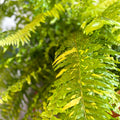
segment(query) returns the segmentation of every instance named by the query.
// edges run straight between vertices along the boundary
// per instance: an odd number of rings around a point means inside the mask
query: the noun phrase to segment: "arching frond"
[[[30,32],[35,32],[35,28],[38,26],[40,26],[40,23],[45,23],[45,17],[48,16],[55,17],[59,19],[59,13],[63,11],[65,11],[63,7],[60,3],[59,3],[55,5],[51,10],[44,13],[42,13],[35,17],[35,19],[30,23],[25,26],[22,30],[18,30],[15,34],[10,35],[4,39],[0,40],[0,46],[11,45],[15,45],[19,46],[20,41],[22,44],[23,45],[29,41],[31,39],[29,39],[31,35],[30,36]]]
[[[108,70],[109,69],[116,69],[115,66],[113,58],[109,56],[110,51],[112,55],[113,54],[117,53],[110,48],[101,44],[97,44],[92,41],[91,41],[89,37],[87,37],[80,32],[81,33],[75,34],[74,34],[67,40],[62,44],[60,48],[57,52],[56,55],[57,57],[53,64],[55,70],[59,71],[56,77],[57,80],[55,82],[53,86],[54,90],[51,92],[52,94],[48,101],[47,111],[43,112],[42,115],[43,119],[48,118],[53,118],[63,120],[63,119],[70,120],[105,120],[110,118],[109,114],[106,112],[110,111],[111,106],[109,102],[111,100],[117,100],[114,93],[114,86],[117,86],[118,83],[117,76]],[[54,117],[57,116],[56,118]]]

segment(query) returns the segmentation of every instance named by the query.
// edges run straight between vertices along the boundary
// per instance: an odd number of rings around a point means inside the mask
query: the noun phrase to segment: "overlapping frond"
[[[94,4],[93,0],[90,4],[88,0],[88,3],[86,7],[88,8],[84,11],[86,12],[83,12],[83,14],[84,18],[92,16],[90,17],[97,17],[101,16],[104,12],[106,10],[112,5],[116,3],[117,2],[119,2],[119,0],[101,0],[103,1],[98,1],[98,3]]]
[[[107,18],[112,19],[112,20],[120,22],[120,14],[119,9],[120,11],[120,2],[119,1],[109,7],[107,10],[106,9],[102,15]]]
[[[82,18],[81,21],[82,19],[81,24],[82,22],[81,27],[85,30],[83,31],[87,34],[89,34],[94,33],[92,32],[101,28],[105,25],[107,25],[114,26],[118,28],[120,27],[119,18],[119,7],[120,5],[119,0],[108,0],[102,1],[102,0],[100,1],[99,2],[95,4],[92,2],[85,7],[87,8],[83,10],[85,11],[81,14]],[[88,19],[85,19],[86,18]]]
[[[46,111],[42,113],[43,119],[47,118],[64,120],[62,119],[77,120],[105,120],[110,118],[109,114],[106,112],[110,111],[111,106],[109,102],[111,101],[109,100],[116,100],[116,98],[114,92],[114,86],[117,86],[118,82],[117,76],[110,71],[108,70],[111,69],[116,69],[113,58],[109,55],[110,51],[113,55],[117,53],[110,48],[101,44],[97,44],[92,41],[91,41],[89,37],[87,37],[81,32],[77,34],[73,34],[73,36],[64,42],[59,49],[56,54],[57,57],[53,64],[55,70],[59,71],[56,77],[57,80],[55,82],[53,86],[54,90],[52,92],[52,96],[48,99],[49,103]]]
[[[63,7],[60,3],[56,4],[55,5],[51,10],[44,13],[42,13],[35,17],[35,19],[30,23],[25,26],[22,30],[18,30],[15,34],[10,35],[4,39],[0,40],[0,46],[11,45],[15,45],[19,46],[20,41],[22,44],[23,45],[29,41],[31,39],[29,39],[31,35],[30,36],[30,32],[35,32],[35,28],[38,26],[40,26],[40,23],[45,23],[45,17],[48,16],[55,17],[59,19],[60,17],[59,18],[59,13],[65,11]]]

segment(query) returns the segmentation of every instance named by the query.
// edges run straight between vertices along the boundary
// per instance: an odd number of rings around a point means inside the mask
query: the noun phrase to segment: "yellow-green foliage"
[[[38,26],[40,26],[40,23],[45,23],[45,18],[46,16],[55,17],[59,19],[60,18],[59,16],[59,12],[63,12],[65,11],[63,7],[60,3],[56,4],[55,5],[51,10],[44,13],[41,13],[35,17],[35,19],[30,23],[25,26],[24,29],[20,30],[19,30],[14,34],[10,35],[4,39],[0,40],[0,46],[11,45],[15,45],[19,46],[20,41],[21,42],[23,46],[26,42],[27,44],[30,39],[29,38],[31,37],[30,32],[35,32],[35,28]]]
[[[4,91],[1,94],[1,107],[0,107],[2,116],[6,119],[14,120],[18,120],[21,111],[24,111],[22,106],[27,105],[27,109],[24,114],[23,120],[29,120],[27,119],[38,120],[110,120],[112,119],[110,115],[113,109],[118,112],[119,99],[119,95],[116,95],[115,89],[119,87],[119,74],[120,70],[117,66],[120,62],[114,57],[120,54],[119,52],[114,50],[113,46],[120,44],[120,13],[119,15],[120,7],[120,0],[101,0],[97,1],[93,0],[60,0],[63,2],[60,3],[56,0],[54,5],[52,9],[46,12],[39,14],[35,18],[34,20],[27,25],[21,30],[12,35],[11,35],[0,41],[0,45],[4,47],[6,45],[15,45],[19,46],[20,41],[23,45],[31,40],[31,44],[24,48],[19,48],[18,53],[12,53],[16,54],[10,58],[3,61],[4,65],[0,65],[1,71],[0,78],[1,84],[0,88]],[[16,77],[15,78],[15,74],[17,70],[21,71],[21,75]],[[53,17],[54,19],[46,23],[46,17]],[[60,16],[60,12],[65,13]],[[45,23],[43,24],[40,27],[40,23]],[[47,1],[43,0],[42,3]],[[38,0],[37,4],[40,4]],[[58,21],[55,21],[57,17]],[[36,39],[39,41],[34,41]],[[24,100],[24,104],[22,103]],[[114,103],[115,107],[113,105]]]
[[[53,64],[55,70],[60,70],[56,76],[56,80],[57,79],[54,83],[54,89],[53,94],[49,99],[48,105],[45,112],[42,113],[43,119],[46,119],[46,116],[51,119],[56,115],[60,116],[61,120],[65,119],[68,120],[79,119],[92,120],[90,119],[97,120],[103,120],[110,119],[110,118],[109,114],[105,112],[110,110],[111,106],[109,103],[110,100],[116,101],[118,99],[115,97],[114,86],[115,86],[119,85],[118,84],[117,76],[108,70],[109,69],[115,69],[114,59],[110,57],[110,53],[115,54],[116,52],[106,46],[99,44],[94,43],[94,40],[92,40],[87,36],[79,32],[80,33],[75,33],[71,35],[71,37],[64,41],[60,48],[56,53],[57,58],[55,60]],[[63,49],[65,49],[65,52],[63,52]]]

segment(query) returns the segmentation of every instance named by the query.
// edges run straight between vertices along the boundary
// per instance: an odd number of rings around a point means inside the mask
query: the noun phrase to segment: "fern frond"
[[[64,42],[59,49],[56,54],[57,57],[53,64],[54,67],[56,71],[59,71],[56,77],[57,80],[55,82],[53,86],[54,90],[51,92],[52,94],[50,98],[48,99],[48,103],[47,110],[41,114],[44,119],[48,118],[53,119],[51,118],[57,116],[56,119],[60,119],[61,120],[65,119],[74,120],[80,119],[81,120],[107,120],[111,117],[106,113],[110,110],[111,106],[109,102],[111,100],[116,100],[114,89],[114,85],[116,86],[118,85],[118,81],[117,76],[108,70],[109,68],[113,69],[117,69],[115,67],[114,61],[109,55],[110,50],[112,54],[115,54],[116,52],[106,46],[105,46],[101,44],[97,44],[90,40],[90,38],[84,35],[81,32],[77,34],[73,34],[73,36]]]
[[[104,11],[102,15],[106,18],[108,18],[115,21],[120,22],[120,12],[119,14],[120,8],[120,2],[117,2],[111,6],[106,10]]]
[[[35,73],[39,73],[41,72],[41,71],[40,67],[36,72],[35,71],[30,73],[28,76],[21,80],[19,80],[15,83],[7,88],[7,90],[2,93],[1,98],[3,99],[0,99],[1,104],[6,103],[11,99],[10,93],[11,95],[11,93],[14,94],[18,92],[22,91],[24,85],[26,82],[29,86],[31,83],[31,77],[32,77],[36,80],[37,79]]]
[[[112,20],[108,20],[104,18],[96,18],[94,19],[93,20],[93,21],[89,23],[86,27],[84,26],[84,22],[81,27],[83,28],[85,27],[84,31],[87,35],[90,33],[94,33],[92,32],[101,28],[105,25],[110,25],[115,26],[119,28],[120,27],[120,23]]]
[[[2,109],[1,113],[4,118],[7,119],[14,120],[12,119],[18,120],[21,111],[24,112],[25,115],[23,119],[26,120],[31,117],[32,119],[40,117],[40,111],[44,109],[43,107],[43,103],[42,103],[44,100],[44,104],[47,96],[48,98],[49,94],[48,91],[49,89],[47,87],[54,78],[54,76],[53,71],[48,69],[49,68],[39,68],[36,72],[34,71],[32,72],[26,77],[22,80],[19,80],[10,86],[5,90],[2,92],[1,97],[2,99],[0,101],[0,108]],[[45,85],[39,88],[36,84],[38,84],[40,82]],[[31,93],[30,89],[33,89],[32,93],[35,90],[39,92],[36,94]],[[24,105],[28,106],[27,107],[26,111],[24,111]],[[38,81],[38,75],[41,76]],[[31,94],[35,95],[31,98]],[[41,104],[38,103],[42,100]],[[43,83],[40,81],[44,81]],[[32,110],[36,109],[35,110],[35,111]],[[29,93],[28,91],[29,88]],[[26,96],[25,98],[23,97]],[[49,74],[49,78],[48,76]]]
[[[0,46],[11,45],[15,45],[19,46],[20,41],[21,42],[23,46],[26,42],[27,44],[30,39],[29,38],[31,37],[30,32],[35,32],[35,28],[38,26],[40,26],[40,23],[45,23],[45,17],[48,16],[55,17],[59,19],[59,13],[65,11],[63,7],[60,3],[59,3],[55,5],[51,10],[44,13],[42,13],[35,17],[35,19],[30,23],[25,26],[22,30],[18,30],[15,34],[10,35],[4,39],[0,40]]]
[[[9,99],[9,101],[7,103],[3,104],[0,105],[0,109],[1,109],[0,113],[2,117],[2,118],[7,120],[7,119],[11,120],[15,119],[13,120],[18,120],[19,118],[20,110],[21,112],[22,108],[21,106],[25,106],[21,103],[23,103],[24,99],[23,97],[24,97],[23,93],[22,92],[18,92],[15,94],[11,94],[11,99]],[[21,101],[22,99],[23,101]]]
[[[93,31],[97,30],[101,28],[105,25],[109,25],[113,26],[120,27],[119,18],[119,9],[120,11],[119,6],[120,6],[119,4],[119,0],[107,0],[103,1],[99,1],[99,4],[95,5],[94,5],[92,1],[90,5],[89,3],[86,9],[82,9],[85,11],[81,14],[82,17],[81,26],[84,30],[84,31],[86,34],[93,33]],[[110,12],[114,11],[114,14]],[[88,18],[86,19],[83,18]]]
[[[84,13],[83,11],[83,16],[86,18],[91,16],[92,17],[97,17],[101,16],[104,11],[114,4],[115,3],[120,1],[118,0],[101,0],[103,1],[99,1],[97,5],[93,4],[93,1],[87,5],[87,9],[86,9]]]

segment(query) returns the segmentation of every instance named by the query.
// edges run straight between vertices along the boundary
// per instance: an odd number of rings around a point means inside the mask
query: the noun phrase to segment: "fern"
[[[94,3],[92,1],[91,4],[90,3],[88,7],[87,5],[87,9],[81,14],[82,18],[81,20],[82,24],[81,27],[86,30],[84,32],[87,34],[91,33],[95,30],[99,29],[105,25],[106,24],[110,25],[114,25],[119,28],[120,25],[118,21],[119,17],[118,11],[120,10],[116,11],[116,10],[119,5],[119,0],[105,0],[107,1],[103,1],[96,5],[92,4]],[[115,16],[114,17],[112,16],[111,18],[109,14],[111,13],[109,12],[114,11],[114,13],[114,14],[113,13],[110,15],[113,15],[114,15]],[[86,20],[83,18],[87,18]]]
[[[117,105],[119,105],[119,95],[116,95],[115,89],[118,87],[119,81],[119,74],[116,75],[115,73],[120,71],[116,64],[120,63],[117,59],[114,59],[114,56],[119,56],[120,53],[112,49],[114,45],[120,45],[120,37],[119,8],[120,0],[99,0],[98,3],[92,0],[61,0],[62,2],[54,5],[52,9],[46,12],[39,14],[35,18],[32,22],[27,25],[21,30],[12,35],[10,35],[4,39],[0,40],[0,45],[4,47],[6,45],[15,45],[19,46],[19,43],[23,45],[32,39],[33,39],[29,45],[22,47],[17,50],[15,48],[15,53],[11,53],[12,55],[9,59],[2,57],[4,58],[0,65],[1,71],[0,77],[1,83],[0,87],[3,92],[1,92],[1,101],[0,99],[1,107],[0,105],[2,117],[6,119],[19,120],[20,112],[24,111],[24,115],[23,120],[29,120],[27,119],[38,120],[111,120],[111,111],[115,108],[111,105],[116,104],[115,110],[117,109]],[[55,17],[49,23],[41,24],[46,22],[45,17]],[[37,1],[37,2],[34,6],[37,4],[40,5],[35,7],[36,12],[44,1]],[[17,70],[21,70],[21,75],[16,77],[15,76]],[[8,46],[8,50],[4,50],[6,55],[8,51],[12,51]],[[27,106],[27,110],[22,109],[25,104]],[[60,16],[61,11],[66,13],[62,16]],[[41,11],[45,11],[45,7],[42,9],[41,7]],[[39,33],[30,33],[36,31]],[[114,15],[110,14],[114,11]],[[53,3],[59,2],[59,0],[54,2]],[[45,3],[49,6],[50,3]],[[14,102],[15,98],[17,100]],[[57,21],[57,19],[61,19]]]
[[[51,67],[50,62],[49,56],[47,55],[51,49],[50,48],[52,47],[53,43],[49,43],[47,49],[48,47],[48,49],[44,51],[44,48],[36,47],[34,46],[27,54],[30,54],[32,55],[33,53],[34,57],[28,60],[27,59],[27,57],[29,57],[29,55],[27,56],[25,52],[23,51],[20,55],[20,53],[11,58],[11,59],[4,61],[5,67],[4,65],[0,66],[1,68],[2,73],[1,76],[1,82],[0,87],[2,91],[1,94],[0,107],[1,111],[1,115],[2,115],[4,119],[8,119],[12,120],[13,119],[17,120],[20,119],[21,113],[24,113],[24,115],[22,119],[27,120],[30,118],[40,118],[40,115],[37,113],[41,110],[44,110],[43,105],[43,103],[39,104],[40,101],[44,101],[44,104],[46,104],[46,99],[47,99],[49,95],[48,90],[49,92],[49,89],[45,89],[53,82],[51,81],[55,79],[54,73]],[[17,69],[22,72],[22,75],[15,79],[15,74],[13,78],[11,74],[11,73],[16,74],[16,72],[14,72],[18,70],[13,71],[13,68],[17,66]],[[41,56],[39,55],[44,56],[44,58],[39,60],[35,58],[39,58]],[[40,53],[40,55],[36,54],[34,55],[34,53],[38,53],[38,49]],[[15,60],[17,64],[13,65],[12,63],[15,62]],[[4,90],[3,91],[3,86],[4,82],[5,84]],[[23,62],[24,60],[24,64],[20,64],[20,63]],[[27,112],[26,109],[24,107],[25,105],[27,108]],[[23,53],[24,53],[26,55],[24,56]],[[38,62],[40,63],[38,65],[37,61]],[[22,54],[23,55],[21,58],[21,55]],[[19,61],[20,61],[22,62],[19,63]],[[32,63],[36,63],[37,64],[34,64]],[[46,56],[43,55],[45,54]],[[26,66],[23,65],[25,64]],[[11,108],[11,113],[10,111]],[[2,89],[1,87],[2,85]],[[15,99],[15,103],[14,101]]]
[[[90,17],[97,17],[101,16],[104,12],[106,10],[115,3],[120,1],[118,0],[104,0],[106,1],[102,0],[98,2],[97,5],[94,5],[92,0],[92,2],[88,1],[88,4],[86,4],[87,9],[85,10],[84,8],[85,11],[83,13],[84,18],[92,16]]]
[[[4,39],[0,40],[0,46],[11,45],[15,45],[19,46],[20,41],[21,42],[23,46],[26,42],[27,44],[30,39],[28,38],[31,37],[30,32],[35,32],[35,28],[38,26],[40,26],[40,23],[45,23],[45,17],[48,16],[55,17],[59,19],[59,12],[65,11],[63,7],[60,3],[59,3],[55,5],[51,10],[44,13],[42,13],[35,17],[35,19],[30,23],[24,27],[24,29],[17,31],[15,34],[11,35],[10,35]]]
[[[103,120],[110,119],[110,117],[106,111],[110,110],[111,106],[109,102],[112,100],[116,100],[114,89],[115,88],[113,87],[118,85],[118,81],[117,76],[108,70],[109,69],[116,69],[115,66],[113,58],[109,56],[109,52],[111,52],[111,54],[115,54],[116,52],[101,44],[97,44],[90,40],[90,38],[84,35],[81,32],[76,35],[77,34],[73,34],[70,40],[70,38],[63,43],[60,48],[57,52],[56,55],[57,57],[53,64],[56,71],[57,70],[61,69],[59,73],[56,76],[57,79],[53,85],[54,89],[52,93],[53,94],[49,99],[48,105],[46,111],[42,113],[43,119],[46,119],[46,117],[52,119],[57,115],[60,120],[67,119],[71,120],[75,119],[96,120],[100,119]]]

